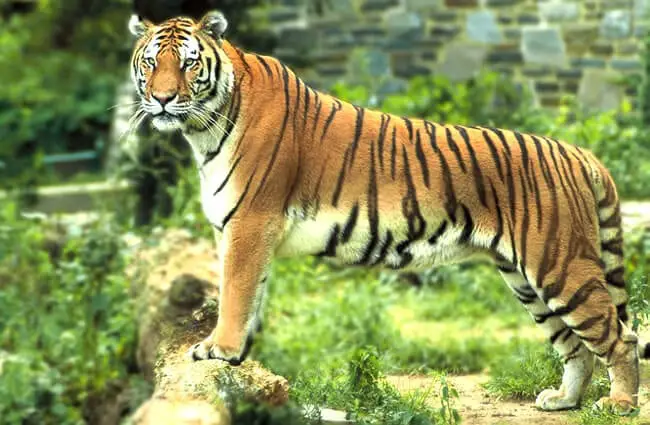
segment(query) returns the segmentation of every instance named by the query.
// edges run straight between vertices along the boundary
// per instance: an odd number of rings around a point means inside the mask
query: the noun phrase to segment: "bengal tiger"
[[[604,362],[610,374],[611,392],[596,403],[625,415],[637,407],[639,382],[638,349],[646,359],[650,351],[627,326],[627,295],[624,274],[620,205],[615,184],[608,170],[588,151],[552,138],[489,127],[452,125],[393,115],[352,105],[308,86],[285,65],[273,57],[244,52],[223,38],[228,25],[222,13],[212,11],[199,20],[179,16],[157,24],[133,16],[128,26],[136,38],[131,64],[132,78],[142,103],[134,121],[148,115],[159,132],[181,130],[191,147],[200,178],[200,194],[204,215],[214,228],[221,272],[218,324],[209,337],[189,350],[193,360],[218,359],[237,365],[246,357],[257,325],[271,260],[279,257],[309,255],[329,258],[343,265],[419,270],[475,258],[486,258],[493,262],[514,294],[543,329],[565,363],[560,389],[546,389],[537,396],[536,407],[550,411],[578,407],[591,379],[595,356]]]

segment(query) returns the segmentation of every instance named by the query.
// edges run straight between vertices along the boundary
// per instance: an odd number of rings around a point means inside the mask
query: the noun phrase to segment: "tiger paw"
[[[620,416],[629,416],[635,414],[633,413],[639,409],[635,408],[634,404],[631,398],[627,396],[620,396],[618,397],[603,397],[595,403],[594,407],[600,410],[606,410],[614,413]]]
[[[238,355],[227,353],[216,345],[211,344],[206,340],[191,347],[188,353],[189,358],[193,361],[206,360],[219,360],[227,362],[232,366],[236,366],[240,365],[243,359]]]
[[[552,411],[572,409],[578,407],[580,401],[574,397],[569,397],[562,389],[558,390],[554,389],[546,389],[540,393],[537,397],[535,405],[538,408],[545,411]]]

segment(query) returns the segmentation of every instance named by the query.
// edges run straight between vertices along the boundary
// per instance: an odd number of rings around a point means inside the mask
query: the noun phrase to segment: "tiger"
[[[188,354],[193,361],[216,359],[238,366],[248,355],[261,311],[273,259],[297,256],[316,256],[346,267],[372,267],[403,271],[431,269],[436,266],[478,259],[490,261],[563,359],[564,369],[560,387],[544,389],[534,401],[539,409],[549,411],[578,408],[593,374],[595,357],[607,366],[611,383],[610,394],[596,402],[596,407],[612,409],[624,416],[638,408],[639,358],[649,358],[650,350],[628,326],[627,293],[624,272],[620,202],[613,176],[590,151],[550,137],[485,126],[455,125],[399,116],[353,105],[309,86],[281,61],[271,56],[243,51],[225,38],[229,22],[221,12],[211,11],[200,19],[178,16],[156,24],[133,15],[128,26],[135,40],[129,67],[141,103],[135,121],[147,115],[158,132],[181,131],[189,145],[199,175],[201,208],[214,233],[220,273],[218,321],[209,337],[191,346]]]

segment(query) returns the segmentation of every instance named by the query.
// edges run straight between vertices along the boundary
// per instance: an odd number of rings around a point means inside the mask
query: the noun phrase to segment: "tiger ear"
[[[129,20],[128,27],[131,33],[138,38],[143,36],[153,25],[150,21],[141,19],[139,15],[133,14]]]
[[[221,12],[217,11],[214,11],[206,13],[199,23],[200,29],[209,34],[218,39],[221,39],[227,29],[228,25],[227,19],[225,17]]]

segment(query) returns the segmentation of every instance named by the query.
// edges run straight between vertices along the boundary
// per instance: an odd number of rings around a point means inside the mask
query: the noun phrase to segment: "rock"
[[[408,36],[416,31],[421,33],[424,27],[424,22],[418,13],[404,11],[397,9],[391,10],[386,13],[384,18],[387,30],[392,36]]]
[[[444,75],[453,81],[462,81],[473,77],[481,70],[487,55],[487,47],[466,42],[454,42],[447,46],[444,58],[436,70],[436,72]]]
[[[600,35],[606,38],[615,39],[628,37],[631,33],[631,14],[629,10],[613,10],[605,12],[601,22],[600,31]]]
[[[468,13],[466,21],[466,31],[470,40],[476,41],[487,44],[499,44],[503,38],[495,16],[494,12],[489,10],[480,10]]]
[[[623,88],[618,84],[616,84],[617,73],[610,72],[603,70],[591,69],[585,71],[578,90],[577,100],[588,109],[597,110],[609,110],[618,108],[623,97]]]
[[[390,61],[390,56],[386,53],[377,49],[358,48],[351,52],[348,63],[348,69],[353,80],[357,77],[369,76],[376,77],[388,76],[391,72]]]
[[[552,0],[550,1],[538,2],[539,11],[542,18],[550,22],[568,22],[576,20],[579,14],[579,8],[578,3],[560,0]]]
[[[523,27],[521,43],[520,47],[523,55],[525,63],[535,63],[557,67],[566,65],[566,48],[558,28]]]
[[[227,410],[222,406],[200,400],[195,400],[185,401],[181,400],[151,399],[141,406],[132,418],[131,423],[134,425],[227,425],[231,423],[230,416]]]

